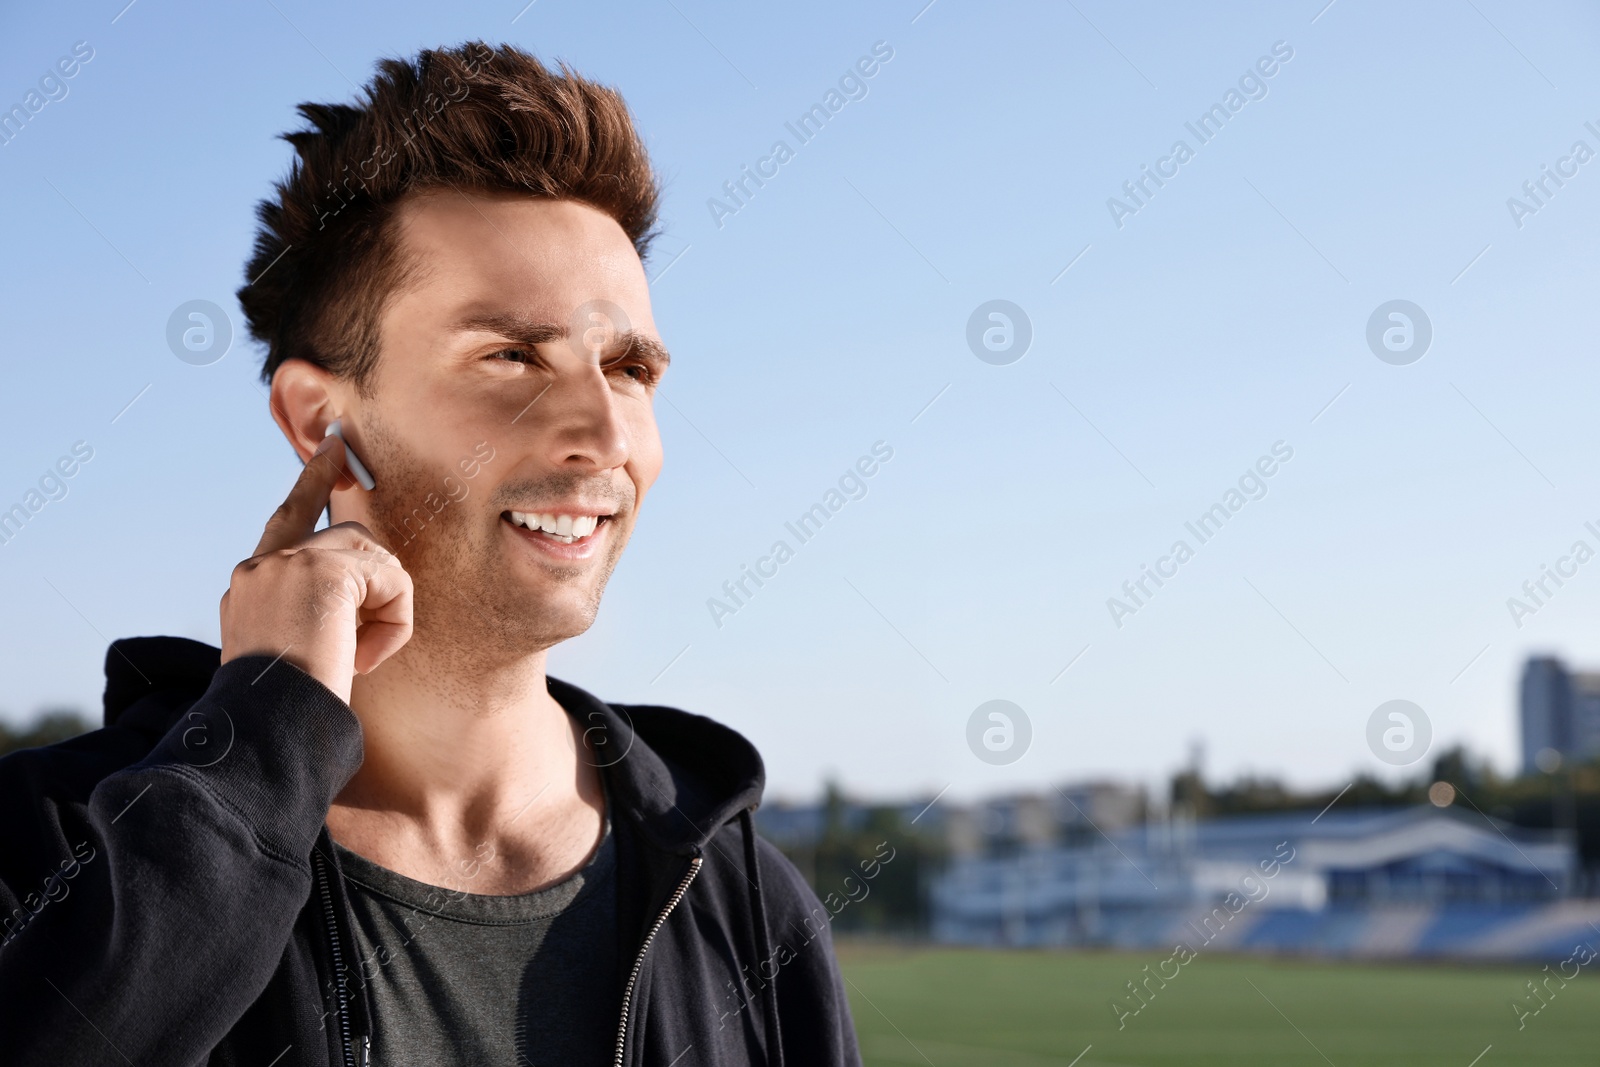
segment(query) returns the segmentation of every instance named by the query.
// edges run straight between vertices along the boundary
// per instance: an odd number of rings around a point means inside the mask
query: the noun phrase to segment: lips
[[[594,556],[601,541],[606,537],[612,516],[605,514],[560,512],[556,513],[506,511],[501,514],[502,521],[511,528],[515,536],[546,557],[566,561],[582,561]]]

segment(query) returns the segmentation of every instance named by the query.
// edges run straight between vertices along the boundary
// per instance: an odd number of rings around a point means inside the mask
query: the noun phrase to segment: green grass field
[[[1166,955],[904,948],[842,941],[837,947],[866,1064],[1019,1067],[1073,1064],[1077,1067],[1364,1065],[1372,1067],[1498,1067],[1528,1064],[1593,1066],[1600,1059],[1600,961],[1592,962],[1566,983],[1521,1030],[1510,1002],[1526,994],[1525,981],[1545,977],[1539,966],[1383,965],[1282,961],[1201,954],[1120,1029],[1109,1002]]]

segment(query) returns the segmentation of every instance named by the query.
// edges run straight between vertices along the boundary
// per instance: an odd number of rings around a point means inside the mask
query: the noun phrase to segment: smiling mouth
[[[512,525],[530,530],[540,537],[556,543],[567,545],[582,542],[593,536],[597,530],[611,519],[611,515],[580,515],[507,511],[502,513],[501,518]]]

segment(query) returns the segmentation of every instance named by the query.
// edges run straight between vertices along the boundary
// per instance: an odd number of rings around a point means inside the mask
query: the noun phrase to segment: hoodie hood
[[[764,786],[764,765],[755,747],[738,732],[709,718],[666,706],[607,704],[577,686],[549,676],[548,690],[570,713],[586,726],[585,737],[596,753],[594,760],[607,774],[609,783],[618,791],[619,806],[633,813],[644,836],[659,849],[685,855],[701,850],[718,829],[742,811],[758,806]]]
[[[700,851],[726,822],[760,803],[764,785],[764,765],[755,747],[737,731],[706,717],[665,706],[609,704],[577,686],[547,675],[548,692],[582,725],[596,765],[605,773],[619,812],[628,813],[647,840],[658,849],[685,856]],[[111,644],[105,659],[104,723],[163,733],[206,691],[221,662],[218,647],[179,636],[121,638]]]

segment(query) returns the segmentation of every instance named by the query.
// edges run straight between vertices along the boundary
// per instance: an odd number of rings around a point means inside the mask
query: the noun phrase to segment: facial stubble
[[[468,478],[455,462],[442,470],[419,457],[380,419],[369,413],[363,425],[378,487],[365,495],[375,534],[399,559],[414,583],[414,644],[466,662],[500,663],[542,650],[587,631],[595,619],[605,587],[627,541],[633,515],[632,500],[619,500],[608,483],[602,496],[618,509],[608,524],[603,559],[580,564],[537,563],[544,580],[529,588],[526,564],[514,564],[499,515],[514,504],[527,501],[569,498],[594,485],[575,472],[504,483],[492,482],[493,460],[479,464],[476,478]],[[507,451],[495,450],[505,463]],[[462,459],[478,458],[468,451]]]

